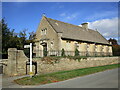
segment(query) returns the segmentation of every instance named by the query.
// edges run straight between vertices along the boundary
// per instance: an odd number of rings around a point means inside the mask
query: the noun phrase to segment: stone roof
[[[46,18],[49,23],[54,29],[57,33],[61,32],[62,34],[62,38],[72,39],[77,40],[87,41],[92,42],[105,44],[109,44],[107,40],[97,31],[91,29],[87,29],[87,30],[79,26],[63,22],[49,18],[46,17]]]

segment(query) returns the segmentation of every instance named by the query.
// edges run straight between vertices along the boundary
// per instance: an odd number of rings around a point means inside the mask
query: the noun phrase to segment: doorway
[[[43,46],[43,55],[44,57],[47,56],[47,44],[46,42]]]

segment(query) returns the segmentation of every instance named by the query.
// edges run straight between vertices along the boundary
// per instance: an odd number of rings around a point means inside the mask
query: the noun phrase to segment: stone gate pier
[[[25,55],[23,51],[24,50],[18,50],[15,48],[9,48],[8,51],[8,59],[4,60],[2,60],[3,64],[3,74],[5,74],[9,76],[19,75],[23,75],[26,74],[26,63],[28,60],[28,59]]]

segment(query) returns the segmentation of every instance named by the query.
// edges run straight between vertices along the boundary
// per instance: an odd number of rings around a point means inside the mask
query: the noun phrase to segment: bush
[[[24,52],[27,57],[30,58],[30,50],[31,49],[27,48],[23,50],[25,51]]]
[[[44,56],[47,56],[47,52],[48,54],[47,50],[44,49],[43,52]]]
[[[79,56],[79,52],[77,48],[75,50],[75,56]]]
[[[63,48],[61,51],[61,56],[65,56],[65,50]]]

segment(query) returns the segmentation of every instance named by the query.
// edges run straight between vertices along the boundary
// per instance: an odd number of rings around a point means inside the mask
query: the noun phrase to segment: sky
[[[15,33],[16,31],[17,33],[24,29],[28,29],[28,32],[34,31],[34,33],[37,29],[39,24],[42,17],[42,14],[45,13],[46,17],[47,17],[58,20],[76,25],[80,25],[85,22],[88,22],[89,28],[99,31],[106,39],[113,38],[118,38],[118,3],[116,2],[2,2],[2,17],[5,18],[9,28],[11,29],[15,29]]]

